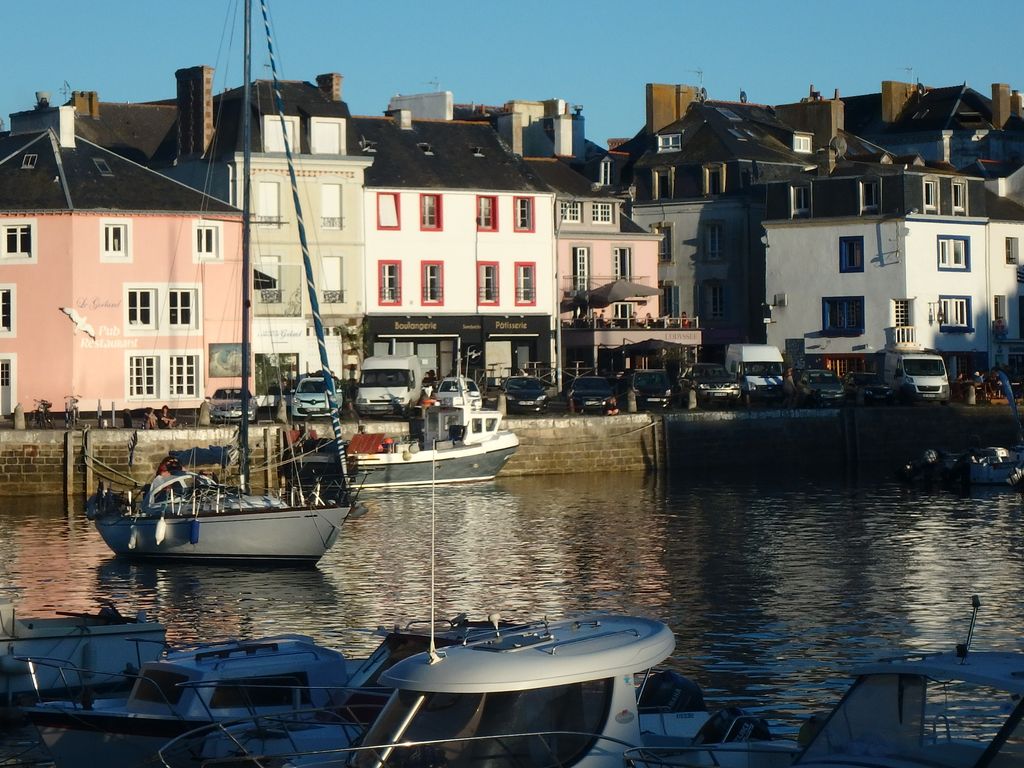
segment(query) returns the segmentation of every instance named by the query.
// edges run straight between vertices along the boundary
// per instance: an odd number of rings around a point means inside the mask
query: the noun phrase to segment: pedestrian
[[[784,403],[786,408],[795,408],[797,404],[797,392],[793,374],[793,369],[789,367],[784,371],[783,382],[783,391]]]

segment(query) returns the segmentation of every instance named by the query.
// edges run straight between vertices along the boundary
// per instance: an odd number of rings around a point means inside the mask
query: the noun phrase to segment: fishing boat
[[[519,447],[518,437],[502,426],[502,414],[497,410],[474,407],[469,397],[454,397],[434,402],[424,410],[422,434],[397,439],[381,433],[358,433],[351,437],[346,447],[349,475],[359,479],[360,487],[366,489],[389,487],[460,483],[493,479]]]
[[[315,564],[336,541],[342,524],[354,509],[345,476],[344,453],[333,375],[324,376],[330,400],[337,472],[342,481],[330,494],[323,487],[289,489],[288,498],[250,493],[248,419],[238,420],[238,485],[230,486],[196,472],[189,472],[165,459],[151,483],[139,493],[113,493],[103,488],[88,502],[87,513],[107,545],[117,555],[136,559],[206,561],[239,561],[294,565]],[[252,272],[250,259],[252,110],[250,66],[251,4],[244,3],[244,78],[242,119],[243,163],[241,378],[244,383],[251,379],[250,285]],[[283,134],[304,261],[307,286],[323,370],[330,374],[325,339],[297,187],[296,177],[275,64],[273,86]],[[241,413],[249,413],[250,387],[242,385]]]
[[[17,618],[12,600],[0,597],[0,699],[8,705],[25,695],[40,696],[65,695],[87,687],[94,692],[123,686],[125,672],[139,671],[143,664],[160,656],[165,646],[165,626],[147,620],[144,614],[123,617],[113,604],[105,604],[95,613],[60,611],[52,618]]]
[[[435,647],[399,662],[380,674],[380,685],[394,689],[386,705],[357,744],[342,737],[329,738],[336,726],[320,725],[321,738],[309,733],[314,721],[307,718],[301,742],[316,744],[311,749],[265,754],[249,751],[235,755],[246,764],[366,768],[388,766],[456,766],[485,765],[497,768],[580,766],[587,768],[641,764],[646,755],[636,749],[700,746],[703,754],[714,754],[718,764],[767,768],[788,765],[796,751],[795,743],[771,739],[764,722],[733,708],[722,713],[708,713],[700,687],[676,671],[656,668],[675,648],[674,634],[664,623],[640,617],[602,614],[550,622],[545,621],[498,629],[446,648]],[[179,768],[185,752],[170,745],[160,752],[165,764]],[[262,722],[264,732],[282,731],[288,718],[270,718]]]

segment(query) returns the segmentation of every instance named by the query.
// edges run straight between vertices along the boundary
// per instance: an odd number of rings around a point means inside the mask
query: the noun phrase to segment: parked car
[[[225,387],[216,389],[212,395],[207,399],[209,406],[211,421],[217,422],[240,421],[243,413],[242,406],[242,389],[238,387]],[[248,404],[248,422],[256,422],[256,402],[250,392]]]
[[[827,369],[802,369],[795,377],[795,383],[799,404],[808,407],[836,406],[840,404],[845,396],[843,384],[835,373]]]
[[[461,376],[444,378],[438,385],[432,396],[442,403],[462,405],[467,399],[472,409],[480,409],[483,404],[483,398],[477,383],[471,378]]]
[[[548,404],[547,385],[541,380],[534,377],[524,376],[513,376],[506,379],[501,387],[506,397],[506,408],[509,413],[520,412],[529,412],[542,413],[546,411]]]
[[[578,412],[596,412],[604,414],[614,413],[618,411],[616,397],[607,379],[599,376],[581,376],[574,379],[569,388],[567,398],[572,409]]]
[[[716,363],[695,363],[686,368],[680,378],[680,387],[684,401],[688,400],[691,390],[695,393],[698,406],[706,406],[714,404],[736,405],[740,401],[741,389],[736,376],[728,373],[724,366]]]
[[[322,374],[315,374],[300,377],[291,396],[289,411],[292,418],[297,419],[326,416],[330,416],[330,407],[327,383]],[[340,381],[334,378],[334,383],[339,409],[342,403],[342,386]]]
[[[664,369],[647,369],[634,371],[630,378],[629,386],[635,396],[637,409],[668,409],[671,405],[673,393],[671,380]]]
[[[866,404],[879,403],[890,404],[895,401],[895,391],[892,387],[885,383],[881,374],[876,372],[862,371],[849,371],[843,379],[845,398],[857,401],[862,400]]]

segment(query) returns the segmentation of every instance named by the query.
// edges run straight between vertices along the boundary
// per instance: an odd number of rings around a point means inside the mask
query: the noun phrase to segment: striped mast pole
[[[322,369],[329,398],[332,427],[334,432],[335,444],[342,472],[345,473],[345,465],[337,394],[326,348],[325,337],[319,306],[298,188],[290,142],[284,115],[284,107],[280,87],[269,20],[266,0],[261,0],[261,7],[270,59],[275,105],[281,124],[293,200],[297,218],[298,229],[303,258],[307,289],[312,313]]]
[[[242,197],[243,201],[242,234],[242,252],[241,343],[242,347],[241,376],[241,416],[239,422],[239,483],[241,491],[246,494],[249,490],[249,446],[248,437],[250,397],[249,392],[251,341],[251,265],[250,239],[251,235],[251,77],[251,0],[245,0],[244,17],[243,114],[242,119],[243,149]]]

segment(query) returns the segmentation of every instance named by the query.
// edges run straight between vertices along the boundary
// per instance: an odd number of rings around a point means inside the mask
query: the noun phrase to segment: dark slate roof
[[[962,172],[978,175],[988,179],[1004,178],[1019,170],[1024,165],[1024,161],[1020,160],[1007,160],[1001,161],[984,159],[980,159],[962,168]]]
[[[99,117],[76,114],[75,134],[95,144],[104,147],[140,164],[162,166],[172,164],[177,150],[177,110],[173,102],[157,104],[131,104],[99,102]]]
[[[543,182],[558,194],[584,198],[610,198],[615,197],[608,189],[595,185],[590,179],[573,169],[569,164],[558,158],[526,158],[526,163]]]
[[[855,133],[868,136],[923,132],[928,133],[946,130],[992,130],[992,100],[964,84],[955,86],[936,88],[921,87],[912,94],[893,123],[883,123],[882,118],[882,93],[875,93],[844,98],[845,128]],[[1019,131],[1024,130],[1024,122],[1018,116],[1011,116],[1003,129]]]
[[[692,103],[684,116],[659,130],[657,135],[681,133],[681,149],[677,152],[658,152],[656,135],[649,137],[645,154],[637,163],[637,167],[656,167],[691,163],[724,162],[736,160],[756,160],[762,162],[806,164],[809,158],[792,151],[788,138],[794,131],[776,118],[772,109],[763,105],[735,102],[708,101]]]
[[[356,154],[362,146],[364,156],[373,158],[373,165],[365,171],[365,186],[379,187],[549,192],[548,186],[523,159],[513,154],[490,125],[483,123],[435,120],[413,120],[411,129],[403,131],[392,117],[355,117],[350,122],[350,134],[355,133],[355,141],[349,145],[349,153]]]
[[[1006,197],[1000,197],[986,188],[985,197],[986,213],[990,219],[1005,221],[1024,221],[1024,204]]]
[[[43,211],[47,210],[180,212],[197,213],[209,212],[240,213],[237,209],[79,137],[74,148],[60,148],[53,133],[46,131],[6,136],[0,140],[0,211]],[[36,154],[35,166],[31,169],[22,167],[25,154]]]

